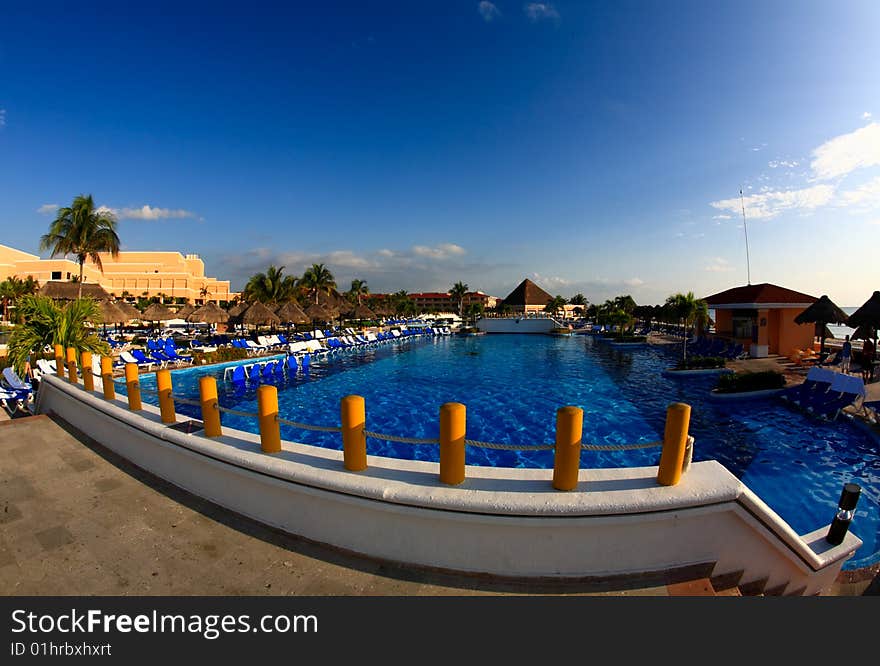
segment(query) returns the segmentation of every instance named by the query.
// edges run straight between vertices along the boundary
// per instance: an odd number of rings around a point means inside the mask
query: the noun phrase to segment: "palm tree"
[[[454,284],[448,292],[449,295],[458,302],[458,313],[460,317],[463,316],[463,303],[464,297],[468,292],[468,285],[460,281]]]
[[[677,293],[667,298],[666,305],[673,316],[683,325],[685,334],[684,336],[682,360],[686,360],[686,352],[689,327],[696,322],[704,322],[708,320],[708,305],[704,300],[696,298],[692,291],[685,294]]]
[[[260,272],[252,276],[246,284],[243,295],[246,300],[265,303],[274,302],[278,303],[288,301],[295,295],[296,287],[296,278],[292,276],[282,276],[284,268],[270,265],[265,273]]]
[[[588,301],[582,293],[577,293],[569,300],[569,304],[577,306],[573,311],[583,317],[587,311]]]
[[[0,284],[0,298],[3,304],[3,319],[8,321],[8,308],[23,296],[36,293],[39,286],[38,282],[30,275],[26,279],[22,279],[12,275]]]
[[[354,279],[351,283],[351,287],[348,293],[349,297],[354,299],[358,305],[361,305],[361,299],[369,293],[369,288],[365,280]]]
[[[42,236],[40,242],[40,250],[51,250],[51,256],[74,254],[79,266],[79,286],[78,297],[82,298],[83,264],[88,257],[103,273],[100,252],[109,252],[115,259],[119,252],[120,240],[116,232],[116,220],[114,215],[108,211],[95,209],[92,195],[79,195],[74,199],[72,206],[59,208],[56,219],[50,224],[49,232]]]
[[[557,316],[560,311],[564,311],[564,307],[567,303],[566,299],[560,295],[557,295],[548,302],[544,309],[545,312],[549,312],[555,316]]]
[[[199,293],[200,296],[203,301],[210,294],[209,290],[206,285],[204,285],[200,288]]]
[[[86,324],[99,322],[101,318],[100,309],[96,301],[90,298],[82,298],[70,301],[64,306],[58,305],[52,298],[36,295],[28,295],[21,298],[18,308],[23,316],[23,323],[16,327],[9,339],[8,348],[9,358],[17,373],[22,374],[31,354],[40,353],[45,347],[59,344],[64,348],[72,347],[79,352],[86,351],[106,355],[110,353],[109,345],[98,337],[94,329]]]
[[[330,295],[337,286],[333,274],[322,264],[313,264],[310,268],[305,271],[299,282],[299,284],[305,287],[314,297],[314,301],[317,305],[319,293],[324,292]]]

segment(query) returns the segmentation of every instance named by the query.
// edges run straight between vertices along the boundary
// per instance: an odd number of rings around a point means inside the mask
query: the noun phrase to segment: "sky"
[[[628,293],[640,304],[662,303],[670,293],[692,291],[699,297],[748,282],[773,282],[851,307],[861,305],[880,285],[880,42],[880,2],[866,1],[549,1],[325,1],[318,3],[90,3],[89,9],[51,2],[6,4],[0,31],[0,243],[34,253],[57,208],[86,193],[117,216],[123,249],[195,252],[205,260],[207,273],[241,288],[249,276],[273,264],[298,277],[312,263],[325,263],[343,290],[357,277],[374,291],[447,291],[455,281],[502,298],[527,276],[554,295],[584,294],[591,303]]]

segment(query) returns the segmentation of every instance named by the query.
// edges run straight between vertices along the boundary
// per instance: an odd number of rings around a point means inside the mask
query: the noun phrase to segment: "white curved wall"
[[[160,423],[157,409],[148,405],[139,413],[129,412],[124,401],[105,402],[101,396],[47,375],[39,391],[38,412],[52,412],[137,465],[193,493],[262,522],[311,539],[375,557],[424,566],[508,576],[541,577],[589,577],[650,572],[717,561],[713,576],[743,570],[742,583],[766,579],[768,587],[787,585],[786,590],[815,594],[831,584],[844,563],[862,543],[850,532],[841,546],[832,547],[824,541],[827,525],[801,537],[722,466],[714,461],[693,463],[680,484],[669,488],[656,484],[656,467],[580,471],[581,482],[575,491],[559,492],[551,487],[552,471],[467,467],[467,480],[456,488],[439,483],[437,464],[369,456],[369,470],[358,473],[344,471],[341,452],[284,441],[281,454],[262,454],[258,436],[228,429],[217,440],[173,430]]]

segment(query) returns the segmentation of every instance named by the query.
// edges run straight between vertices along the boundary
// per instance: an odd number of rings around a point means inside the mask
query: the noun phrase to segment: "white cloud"
[[[4,109],[0,109],[0,127],[1,127],[5,126],[6,122],[6,110]]]
[[[58,204],[43,204],[38,208],[36,212],[43,214],[51,214],[56,212],[60,207]]]
[[[433,247],[419,245],[413,246],[412,251],[416,256],[440,260],[465,254],[465,249],[458,245],[450,243],[446,243]]]
[[[872,115],[871,113],[866,111],[861,116],[862,119],[869,119],[873,116]]]
[[[815,178],[819,180],[825,180],[843,176],[857,169],[880,165],[880,123],[871,123],[850,133],[838,136],[826,142],[814,150],[811,165]]]
[[[774,168],[785,167],[790,168],[797,167],[800,163],[796,161],[776,160],[768,162],[768,167],[776,169]]]
[[[644,280],[637,277],[634,277],[629,279],[623,280],[623,284],[632,287],[637,287],[645,284]]]
[[[867,211],[876,209],[880,209],[880,176],[871,180],[854,189],[839,193],[838,205],[845,207],[853,207]]]
[[[722,220],[731,219],[732,217],[731,215],[725,214],[720,214],[719,215],[715,215],[712,219],[718,220]]]
[[[771,219],[783,212],[791,210],[810,211],[830,203],[834,195],[834,188],[829,185],[817,185],[812,187],[796,190],[785,190],[765,192],[760,194],[750,194],[742,199],[746,212],[746,217],[753,219]],[[734,213],[741,212],[741,198],[734,198],[709,203],[713,208]]]
[[[559,13],[551,4],[539,3],[529,3],[523,8],[526,15],[531,21],[536,22],[543,19],[550,19],[559,20]]]
[[[495,5],[487,0],[482,0],[478,5],[478,11],[486,22],[490,22],[501,16],[501,13]]]
[[[192,218],[197,217],[195,213],[181,209],[155,208],[146,204],[138,208],[123,208],[116,213],[122,219],[130,219],[153,220],[172,218]]]
[[[557,292],[561,290],[566,289],[574,283],[571,280],[557,276],[548,276],[537,273],[531,273],[528,277],[534,282],[549,292]]]
[[[704,268],[705,271],[712,272],[729,272],[735,270],[726,259],[719,257],[713,257],[710,261]]]

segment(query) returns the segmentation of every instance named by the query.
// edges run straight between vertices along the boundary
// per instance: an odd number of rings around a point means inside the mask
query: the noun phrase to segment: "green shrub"
[[[716,388],[719,393],[733,393],[784,388],[786,381],[784,375],[778,371],[769,371],[724,374],[720,376]]]
[[[248,357],[248,351],[242,348],[230,347],[222,347],[212,352],[192,351],[193,361],[195,365],[219,363],[241,360]]]
[[[698,369],[709,369],[724,368],[726,360],[722,357],[692,356],[683,361],[680,359],[674,368],[681,370]]]

